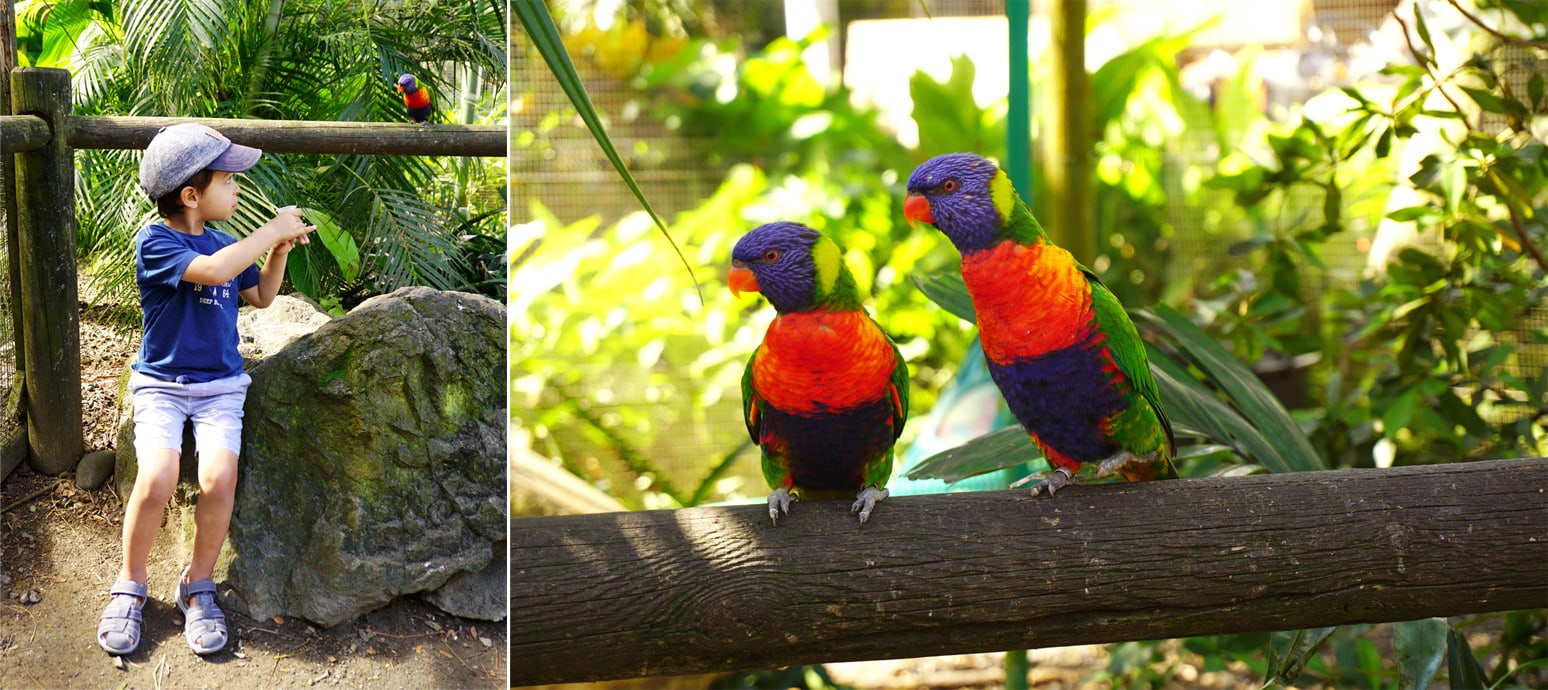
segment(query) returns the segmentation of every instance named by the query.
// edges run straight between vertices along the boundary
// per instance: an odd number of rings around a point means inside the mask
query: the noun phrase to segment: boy
[[[230,219],[241,193],[233,174],[253,168],[262,151],[233,143],[209,127],[187,123],[163,128],[147,146],[140,168],[140,182],[164,220],[144,227],[136,236],[137,280],[144,314],[142,344],[131,375],[138,474],[126,507],[123,530],[123,563],[98,629],[98,645],[111,654],[128,655],[138,647],[142,630],[142,611],[147,595],[147,558],[165,506],[177,485],[184,421],[193,420],[200,490],[195,516],[193,553],[173,596],[185,615],[185,638],[195,654],[210,654],[225,648],[228,636],[223,613],[215,603],[216,588],[210,578],[226,535],[233,506],[245,392],[251,380],[243,371],[236,328],[237,295],[256,307],[267,307],[279,292],[289,251],[311,231],[294,207],[280,210],[276,217],[240,241],[204,223]],[[268,252],[261,271],[254,262]]]

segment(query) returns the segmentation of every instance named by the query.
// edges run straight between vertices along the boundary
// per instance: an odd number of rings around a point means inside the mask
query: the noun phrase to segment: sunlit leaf
[[[938,479],[948,482],[955,482],[966,478],[1001,469],[1031,463],[1031,472],[1045,471],[1049,468],[1041,452],[1032,443],[1026,431],[1019,425],[1012,425],[975,438],[961,445],[930,457],[921,462],[906,475],[910,479]]]
[[[686,257],[671,235],[665,223],[650,204],[620,156],[605,129],[570,58],[544,2],[515,2],[512,7],[536,48],[540,53],[597,142],[640,204],[667,240],[680,261],[693,280],[698,291],[700,303],[704,303],[703,292]]]

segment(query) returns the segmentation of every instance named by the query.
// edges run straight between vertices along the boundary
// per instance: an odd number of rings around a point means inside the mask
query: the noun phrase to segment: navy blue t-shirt
[[[238,351],[237,317],[240,291],[259,284],[259,268],[255,265],[248,266],[237,277],[219,286],[205,286],[181,280],[188,266],[198,255],[210,255],[238,241],[230,235],[206,226],[202,235],[184,234],[158,221],[143,228],[136,237],[136,279],[140,294],[143,314],[142,346],[132,369],[161,379],[206,382],[241,374],[243,361]]]

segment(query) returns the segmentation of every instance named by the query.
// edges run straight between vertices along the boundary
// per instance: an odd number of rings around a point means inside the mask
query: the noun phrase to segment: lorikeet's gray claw
[[[768,498],[769,514],[774,525],[777,526],[779,518],[782,514],[788,515],[790,505],[793,499],[789,491],[785,488],[781,487],[772,492]]]
[[[1061,467],[1052,471],[1030,489],[1030,496],[1035,497],[1041,494],[1045,489],[1050,497],[1054,496],[1058,489],[1077,482],[1070,471]],[[1034,477],[1028,476],[1012,484],[1009,488],[1017,488],[1031,481]]]
[[[879,489],[871,487],[866,487],[857,494],[857,499],[852,506],[851,513],[859,513],[859,520],[862,525],[866,523],[877,504],[889,496],[889,491],[885,489]]]

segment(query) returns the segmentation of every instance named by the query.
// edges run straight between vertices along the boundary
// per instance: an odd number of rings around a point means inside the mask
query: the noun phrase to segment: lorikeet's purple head
[[[820,308],[837,309],[858,308],[858,296],[853,278],[844,265],[837,245],[815,230],[795,222],[774,222],[757,227],[738,241],[732,252],[732,267],[728,276],[728,284],[733,293],[760,292],[781,313],[809,311]]]
[[[933,224],[950,239],[959,251],[966,252],[990,247],[1005,237],[1005,229],[1014,201],[1014,192],[1006,175],[992,162],[972,153],[953,153],[934,157],[916,168],[908,180],[904,216],[909,220]]]
[[[403,74],[397,80],[397,91],[400,93],[412,94],[418,91],[417,79],[411,74]]]

